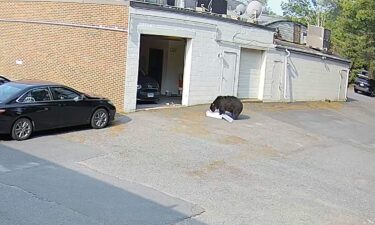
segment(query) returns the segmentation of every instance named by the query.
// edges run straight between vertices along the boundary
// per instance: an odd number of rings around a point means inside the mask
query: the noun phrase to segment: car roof
[[[36,80],[18,80],[16,81],[12,81],[12,83],[14,83],[30,86],[52,86],[50,85],[57,86],[64,86],[58,83],[48,81]]]

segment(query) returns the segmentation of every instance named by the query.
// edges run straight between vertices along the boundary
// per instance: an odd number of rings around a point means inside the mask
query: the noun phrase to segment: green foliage
[[[337,7],[337,0],[290,0],[281,3],[281,7],[285,16],[289,18],[294,21],[306,24],[310,24],[314,25],[323,26],[328,18],[330,17],[330,12]]]
[[[312,21],[314,16],[314,14],[311,3],[309,0],[289,0],[289,1],[281,3],[281,7],[283,11],[283,15],[289,18],[294,21],[299,22],[306,24]]]
[[[332,44],[334,52],[339,54],[352,60],[352,73],[354,74],[366,67],[372,75],[375,76],[375,0],[288,0],[282,3],[282,8],[285,16],[293,20],[307,24],[323,26],[332,30]]]
[[[335,22],[335,26],[332,27],[333,33],[333,42],[335,45],[335,51],[349,58],[353,61],[353,71],[358,69],[367,68],[371,75],[375,75],[375,0],[342,0],[340,3],[340,12]]]

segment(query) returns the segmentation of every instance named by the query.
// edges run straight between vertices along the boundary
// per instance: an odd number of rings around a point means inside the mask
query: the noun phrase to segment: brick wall
[[[124,89],[127,45],[128,5],[111,5],[53,2],[22,2],[0,1],[0,73],[12,79],[35,79],[52,81],[64,84],[85,92],[95,93],[110,98],[116,105],[119,111],[123,111],[124,99]],[[99,29],[81,26],[100,26],[104,28],[115,28],[119,30]],[[17,60],[23,61],[21,65],[16,63]]]

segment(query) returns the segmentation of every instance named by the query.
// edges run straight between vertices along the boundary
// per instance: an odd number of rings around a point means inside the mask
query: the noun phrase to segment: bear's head
[[[210,110],[213,112],[217,111],[216,110],[216,108],[214,103],[212,103],[210,107]]]
[[[219,108],[220,102],[221,102],[223,98],[222,96],[218,96],[211,105],[210,108],[211,111],[214,112]]]

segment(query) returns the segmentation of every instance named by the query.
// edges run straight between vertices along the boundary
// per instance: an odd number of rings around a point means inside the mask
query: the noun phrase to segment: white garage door
[[[258,98],[260,79],[260,73],[262,61],[262,51],[247,49],[241,49],[240,62],[240,66],[238,88],[238,98],[253,98],[257,99]]]

